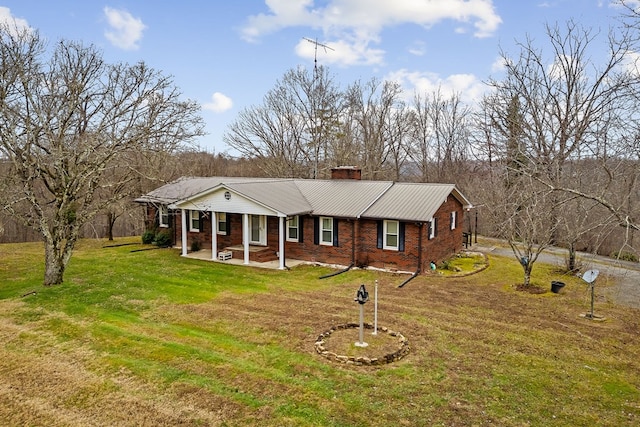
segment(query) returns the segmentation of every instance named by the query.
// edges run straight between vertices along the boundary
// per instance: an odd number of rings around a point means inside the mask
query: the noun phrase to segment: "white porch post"
[[[187,211],[185,209],[181,209],[181,238],[182,256],[186,256],[187,254],[187,222],[186,213]]]
[[[244,256],[244,264],[249,264],[249,215],[245,213],[244,215],[243,213],[243,236]]]
[[[211,212],[212,230],[211,242],[212,249],[212,253],[211,257],[212,261],[217,259],[217,214],[216,212],[212,210]]]
[[[279,269],[285,269],[285,237],[284,233],[285,227],[285,217],[279,217]]]

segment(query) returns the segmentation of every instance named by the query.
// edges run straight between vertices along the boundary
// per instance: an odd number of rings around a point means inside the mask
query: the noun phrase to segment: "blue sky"
[[[515,55],[514,40],[524,41],[527,36],[544,41],[544,25],[564,22],[571,19],[604,32],[620,13],[610,0],[288,0],[183,0],[179,1],[123,0],[0,0],[0,20],[12,20],[40,31],[41,35],[53,42],[62,38],[93,44],[102,50],[107,61],[135,63],[140,60],[172,77],[185,96],[200,103],[208,134],[197,142],[202,148],[212,152],[234,154],[223,143],[222,136],[242,108],[261,104],[264,95],[287,70],[300,66],[313,67],[315,47],[305,37],[327,45],[333,50],[317,49],[318,64],[327,66],[337,82],[343,87],[358,80],[367,81],[372,77],[399,80],[409,98],[416,91],[429,93],[440,87],[446,92],[454,91],[470,102],[479,98],[486,89],[482,82],[490,76],[499,77],[501,72],[496,66],[500,48]]]

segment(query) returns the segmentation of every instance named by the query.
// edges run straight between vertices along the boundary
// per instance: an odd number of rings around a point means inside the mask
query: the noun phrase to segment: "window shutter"
[[[383,221],[378,219],[377,224],[377,248],[382,250],[383,246]]]
[[[320,230],[319,221],[319,217],[315,217],[313,218],[314,222],[314,244],[317,245],[319,244],[319,238]]]
[[[228,212],[226,215],[226,235],[230,235],[231,233],[231,216]]]
[[[303,242],[303,232],[304,228],[303,223],[303,218],[304,217],[300,216],[298,218],[298,242],[301,243]]]
[[[398,249],[400,252],[404,252],[405,248],[405,223],[403,222],[399,222],[399,234]]]
[[[438,233],[437,219],[434,216],[433,221],[434,233],[434,237],[437,237]]]
[[[337,247],[339,246],[338,229],[339,220],[336,218],[334,218],[333,221],[333,246]]]
[[[199,211],[198,215],[199,225],[199,231],[202,232],[204,231],[204,217],[205,217],[202,211]]]

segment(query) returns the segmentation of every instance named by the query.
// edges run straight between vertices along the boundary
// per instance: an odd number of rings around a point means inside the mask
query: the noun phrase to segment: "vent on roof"
[[[342,179],[361,180],[361,169],[356,166],[340,166],[338,167],[332,168],[331,173],[331,179]]]

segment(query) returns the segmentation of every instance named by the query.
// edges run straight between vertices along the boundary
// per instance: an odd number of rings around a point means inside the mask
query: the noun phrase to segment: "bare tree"
[[[470,126],[471,110],[469,106],[463,104],[459,96],[454,94],[447,98],[438,90],[433,93],[422,95],[415,93],[412,106],[409,156],[417,166],[419,180],[423,182],[450,182],[456,178],[464,168],[463,164],[469,160]]]
[[[563,28],[558,25],[546,27],[551,57],[546,59],[542,50],[529,39],[519,45],[520,51],[515,60],[503,52],[503,62],[506,68],[505,79],[489,81],[493,91],[482,105],[486,108],[484,124],[493,128],[491,146],[485,151],[502,159],[500,164],[507,166],[508,181],[519,182],[520,175],[526,175],[542,184],[542,193],[549,202],[547,206],[547,225],[554,230],[554,241],[561,236],[558,225],[564,212],[558,209],[566,207],[564,199],[577,196],[595,201],[626,226],[638,227],[631,213],[609,193],[613,187],[619,184],[621,176],[616,171],[620,160],[629,158],[623,152],[637,152],[634,124],[637,105],[632,96],[638,81],[638,73],[629,69],[630,38],[625,34],[609,32],[606,45],[607,55],[602,63],[596,64],[591,58],[600,35],[569,20]],[[599,169],[590,172],[602,180],[592,181],[586,188],[574,166],[588,160]],[[565,244],[571,247],[577,236],[585,235],[594,225],[586,222],[570,222],[574,228],[582,223],[585,229],[564,232]],[[602,228],[608,225],[608,214],[599,221]],[[616,188],[615,194],[620,194],[623,190]]]
[[[140,63],[132,66],[123,64],[110,65],[103,61],[101,53],[95,48],[68,41],[57,42],[49,58],[46,45],[37,32],[4,26],[0,30],[0,135],[0,154],[10,162],[10,172],[1,178],[2,209],[37,230],[42,236],[45,246],[45,285],[60,284],[78,238],[81,227],[114,202],[129,196],[140,187],[126,185],[139,179],[154,155],[178,149],[181,144],[202,133],[202,124],[196,103],[180,100],[180,94],[170,79]],[[102,199],[107,188],[121,188]]]
[[[312,75],[305,68],[290,69],[278,83],[266,94],[262,105],[247,108],[241,112],[237,120],[231,124],[224,136],[225,143],[247,157],[258,159],[265,169],[265,173],[270,176],[300,176],[317,178],[327,156],[327,146],[335,137],[338,121],[341,95],[325,67],[318,67]]]
[[[402,89],[399,83],[390,81],[381,82],[377,78],[373,78],[364,84],[358,81],[350,85],[346,91],[345,111],[342,121],[348,133],[352,138],[352,142],[357,148],[359,162],[362,166],[363,177],[370,179],[380,179],[392,174],[387,162],[392,150],[391,143],[400,139],[397,135],[390,136],[390,132],[396,132],[402,128],[388,126],[393,122],[392,116],[403,107],[400,98]]]
[[[487,195],[484,196],[493,202],[485,205],[487,210],[491,215],[502,219],[497,230],[498,236],[506,240],[509,244],[515,257],[523,268],[523,286],[530,286],[531,274],[534,266],[540,254],[551,245],[556,229],[559,224],[557,217],[549,215],[550,210],[555,208],[554,204],[559,202],[553,197],[553,191],[546,189],[535,179],[527,175],[523,175],[510,181],[505,181],[504,176],[494,175],[492,180],[485,182]]]

